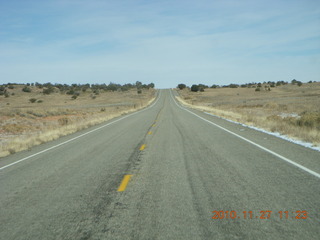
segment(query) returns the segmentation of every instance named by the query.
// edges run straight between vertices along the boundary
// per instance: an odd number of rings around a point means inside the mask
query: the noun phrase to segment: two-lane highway
[[[161,90],[157,101],[151,106],[144,110],[34,148],[30,151],[16,154],[0,160],[0,239],[316,239],[320,238],[320,179],[317,175],[320,171],[320,153],[274,137],[194,110],[186,109],[177,103],[171,90]]]

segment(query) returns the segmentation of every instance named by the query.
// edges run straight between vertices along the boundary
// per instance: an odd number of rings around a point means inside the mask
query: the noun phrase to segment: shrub
[[[181,91],[182,90],[187,87],[185,86],[187,85],[180,83],[182,84],[178,84],[177,89],[178,87]]]
[[[138,94],[141,94],[142,92],[141,88],[140,90],[139,88],[137,91]]]
[[[38,100],[37,103],[42,103],[44,101],[42,100]]]
[[[69,95],[74,95],[75,91],[72,89],[70,89],[70,90],[65,93]]]
[[[43,94],[49,95],[50,94],[54,92],[54,88],[52,87],[48,87],[50,88],[47,88],[43,90]]]
[[[58,119],[58,121],[59,125],[63,126],[68,125],[69,121],[70,122],[69,118],[65,117],[63,118]]]
[[[0,87],[0,95],[5,95],[5,94],[7,91],[5,87],[1,86]]]
[[[229,87],[232,88],[238,88],[240,86],[237,84],[230,84]]]
[[[32,103],[34,103],[38,100],[35,98],[31,98],[28,100]]]
[[[73,95],[71,98],[75,100],[76,98],[77,100],[78,95]]]
[[[313,128],[314,127],[315,127],[320,130],[320,113],[318,112],[308,112],[303,114],[302,115],[299,120],[298,118],[297,124],[300,126],[304,126]]]
[[[198,92],[199,90],[199,86],[194,84],[194,85],[191,86],[191,91],[194,92]]]
[[[30,88],[26,86],[22,89],[23,92],[27,92],[30,93],[31,92],[31,88]]]
[[[258,87],[254,90],[257,91],[261,91],[261,89],[262,88]]]

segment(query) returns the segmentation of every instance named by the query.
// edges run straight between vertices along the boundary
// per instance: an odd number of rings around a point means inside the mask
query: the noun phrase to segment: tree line
[[[35,87],[39,89],[42,89],[42,93],[47,95],[56,92],[65,93],[71,95],[79,95],[82,91],[83,93],[90,89],[94,93],[98,93],[101,91],[128,91],[132,89],[137,89],[137,92],[140,93],[142,89],[147,89],[156,87],[154,83],[144,84],[140,81],[136,81],[136,83],[127,83],[122,85],[111,82],[108,84],[102,83],[104,84],[88,84],[90,83],[82,84],[64,84],[56,83],[54,84],[49,82],[47,83],[37,83],[39,82],[22,84],[13,83],[9,83],[0,85],[0,95],[6,95],[7,97],[9,89],[14,89],[18,85],[23,86],[22,91],[25,92],[32,92],[32,88]]]
[[[190,87],[183,83],[177,84],[177,88],[181,90],[186,89],[190,89],[190,91],[195,92],[199,92],[197,91],[203,92],[208,88],[254,88],[257,90],[255,91],[260,91],[263,85],[267,90],[271,91],[271,88],[278,86],[290,84],[288,82],[284,81],[280,80],[282,81],[276,81],[278,82],[271,81],[260,83],[255,82],[243,84],[237,84],[233,83],[226,85],[218,85],[214,84],[210,86],[203,84],[194,84]],[[291,82],[292,85],[302,86],[302,82],[295,79],[294,78]],[[312,84],[312,81],[307,82]]]

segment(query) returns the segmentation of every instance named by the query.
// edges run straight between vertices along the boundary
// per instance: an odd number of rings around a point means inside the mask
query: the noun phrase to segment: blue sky
[[[122,83],[141,81],[145,83],[155,82],[157,88],[167,88],[174,87],[179,83],[190,85],[194,83],[217,84],[241,83],[286,80],[320,81],[320,0],[268,0],[264,1],[254,0],[164,0],[160,1],[142,0],[45,0],[0,0],[0,83],[14,82],[91,83],[107,83],[111,82]]]

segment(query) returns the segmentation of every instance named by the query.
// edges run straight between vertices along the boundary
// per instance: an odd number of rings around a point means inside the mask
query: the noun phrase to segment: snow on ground
[[[203,112],[205,113],[212,116],[220,118],[225,120],[242,126],[245,127],[253,129],[267,134],[272,135],[290,142],[306,147],[320,152],[320,147],[313,146],[313,144],[308,142],[301,141],[299,140],[293,139],[285,135],[283,135],[277,132],[270,132],[263,129],[257,127],[251,126],[244,124],[228,119],[221,117],[207,112]]]

